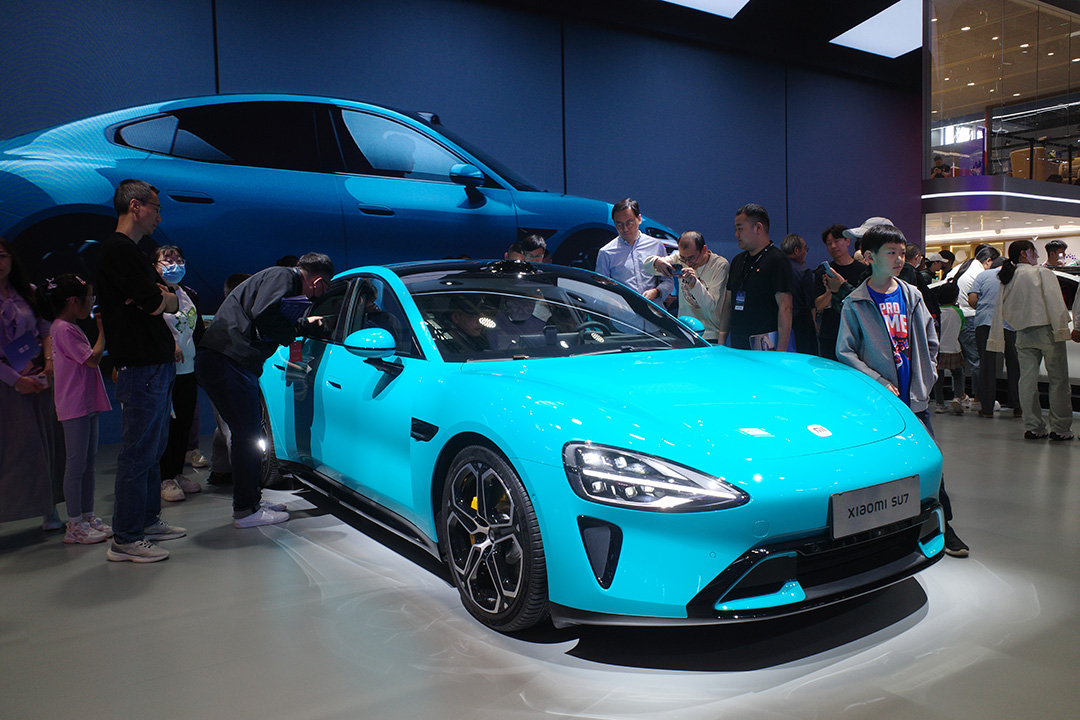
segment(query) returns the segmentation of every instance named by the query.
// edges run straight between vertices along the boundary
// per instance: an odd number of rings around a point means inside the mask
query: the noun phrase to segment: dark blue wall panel
[[[397,0],[391,3],[320,2],[308,4],[259,0],[217,0],[221,92],[284,92],[334,96],[373,102],[408,110],[437,112],[446,126],[475,143],[544,189],[563,191],[560,35],[559,21],[471,2],[448,0]]]
[[[788,121],[787,134],[790,231],[804,236],[811,251],[808,262],[829,258],[820,240],[821,232],[835,222],[854,227],[873,215],[890,218],[914,243],[922,240],[922,219],[920,203],[921,141],[920,98],[916,95],[806,71],[790,71],[788,85]]]
[[[567,166],[568,192],[614,201],[630,195],[639,201],[644,213],[679,230],[698,229],[712,249],[729,257],[736,252],[733,227],[735,211],[748,201],[765,205],[776,228],[785,227],[784,92],[783,69],[712,50],[600,28],[570,25],[566,33]]]
[[[0,11],[5,38],[0,58],[0,97],[4,98],[0,119],[0,139],[108,111],[144,103],[215,92],[211,0],[162,0],[152,3],[129,0],[101,0],[93,2],[66,0],[5,0]]]

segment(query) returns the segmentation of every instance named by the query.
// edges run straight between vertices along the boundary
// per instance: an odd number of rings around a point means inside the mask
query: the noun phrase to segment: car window
[[[327,290],[321,297],[314,299],[308,318],[321,317],[321,331],[311,334],[318,340],[340,342],[345,335],[339,331],[344,322],[347,310],[346,299],[350,284],[344,280],[338,280],[331,283]]]
[[[436,278],[428,274],[403,277],[444,359],[452,362],[517,358],[562,357],[591,354],[692,347],[701,341],[663,310],[615,282],[580,280],[542,271],[523,276],[450,271]]]
[[[118,131],[118,139],[124,144],[134,148],[165,154],[171,153],[178,122],[175,116],[168,115],[153,118],[125,126]]]
[[[357,280],[353,311],[349,319],[349,326],[344,335],[346,337],[356,331],[371,328],[384,329],[394,337],[396,344],[396,354],[408,357],[423,357],[414,333],[397,296],[381,277],[373,276],[363,276]]]
[[[302,171],[321,171],[325,169],[319,153],[318,114],[327,112],[321,105],[296,102],[252,102],[210,105],[173,111],[177,126],[171,154],[178,157],[209,162]],[[126,140],[128,127],[121,133]]]
[[[349,136],[343,139],[346,144],[350,138],[355,147],[344,149],[347,172],[413,179],[449,182],[450,169],[463,161],[431,139],[396,121],[359,111],[342,110],[342,119]]]

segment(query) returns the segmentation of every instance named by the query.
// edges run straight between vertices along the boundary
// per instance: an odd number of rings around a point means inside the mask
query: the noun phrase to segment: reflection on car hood
[[[569,440],[567,433],[583,440],[635,449],[699,466],[703,455],[718,459],[734,457],[779,458],[840,450],[881,440],[903,432],[907,424],[902,409],[871,379],[838,363],[811,356],[729,350],[723,347],[538,360],[468,364],[461,372],[499,378],[505,383],[499,400],[511,415],[520,408],[553,445]],[[532,427],[512,429],[534,432]]]

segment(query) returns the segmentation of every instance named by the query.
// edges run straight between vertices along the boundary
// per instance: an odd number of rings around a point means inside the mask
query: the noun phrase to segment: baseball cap
[[[943,263],[947,262],[943,256],[939,253],[935,252],[934,253],[930,253],[925,256],[925,261],[928,263],[935,262],[939,262]]]
[[[871,227],[879,225],[894,225],[889,219],[882,217],[871,217],[865,221],[862,225],[856,228],[849,228],[843,232],[844,236],[850,239],[861,239],[867,230]]]

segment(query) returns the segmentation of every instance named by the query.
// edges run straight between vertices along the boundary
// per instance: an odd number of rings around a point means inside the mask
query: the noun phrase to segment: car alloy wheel
[[[539,528],[531,501],[515,472],[501,456],[486,447],[470,446],[459,452],[446,476],[440,521],[440,527],[447,565],[467,610],[480,621],[497,630],[509,632],[525,629],[541,621],[547,614],[546,566]]]

